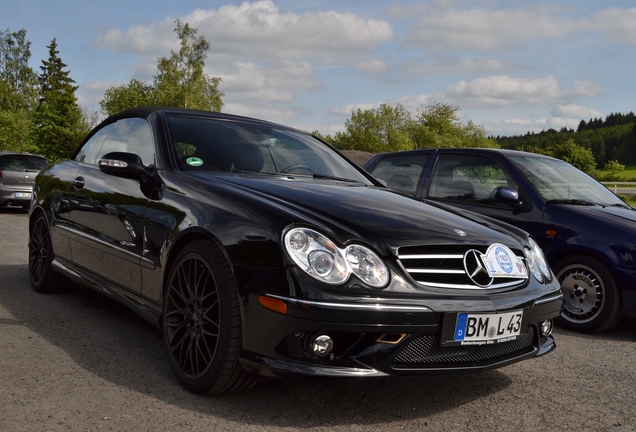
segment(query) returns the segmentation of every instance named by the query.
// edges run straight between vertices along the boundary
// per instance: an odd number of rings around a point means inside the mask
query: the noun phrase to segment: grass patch
[[[613,176],[613,181],[636,181],[636,165],[625,166],[625,169],[621,171],[616,171]],[[598,169],[599,178],[603,179],[612,177],[612,173],[610,170],[602,169]]]
[[[636,197],[632,195],[618,194],[617,195],[622,199],[629,205],[636,208]]]

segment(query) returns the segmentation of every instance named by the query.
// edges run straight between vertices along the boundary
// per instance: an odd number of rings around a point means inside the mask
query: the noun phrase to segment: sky
[[[220,77],[225,112],[259,118],[325,134],[343,131],[352,111],[376,108],[381,104],[402,105],[414,115],[423,108],[439,103],[457,106],[462,119],[483,126],[490,136],[518,135],[550,129],[577,128],[580,121],[636,111],[636,3],[632,0],[567,0],[559,1],[507,0],[356,0],[257,0],[251,1],[169,0],[0,0],[0,30],[17,31],[24,28],[31,43],[31,66],[38,72],[42,61],[48,58],[47,46],[56,37],[60,56],[79,88],[75,93],[81,106],[96,113],[106,88],[127,84],[133,78],[150,82],[156,71],[157,59],[179,49],[174,20],[186,22],[211,43],[204,71],[211,76]]]

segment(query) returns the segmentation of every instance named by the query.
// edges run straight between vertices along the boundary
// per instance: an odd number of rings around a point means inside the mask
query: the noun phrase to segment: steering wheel
[[[291,165],[284,168],[279,171],[281,173],[290,173],[291,171],[298,170],[302,170],[306,171],[311,174],[314,174],[315,172],[312,168],[306,165],[302,164],[293,164],[295,165]]]

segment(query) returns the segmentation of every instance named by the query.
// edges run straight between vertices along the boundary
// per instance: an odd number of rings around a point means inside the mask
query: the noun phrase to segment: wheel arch
[[[37,219],[39,215],[44,215],[45,219],[47,220],[47,224],[51,225],[50,224],[50,219],[47,214],[41,207],[37,206],[32,209],[29,214],[29,220],[28,224],[29,230],[29,235],[30,235],[35,222]]]
[[[596,249],[580,248],[567,248],[560,251],[550,257],[549,262],[551,268],[555,267],[560,262],[570,256],[576,255],[580,255],[595,259],[603,264],[607,270],[618,283],[619,277],[615,270],[615,264],[610,257],[605,254],[599,253]],[[622,296],[622,290],[619,285],[619,290]]]
[[[226,249],[222,243],[211,231],[198,227],[194,227],[182,233],[176,240],[168,252],[163,274],[161,296],[162,302],[165,301],[164,297],[166,292],[165,287],[169,277],[171,269],[180,253],[187,245],[193,241],[202,239],[211,241],[220,250],[230,267],[235,285],[237,285],[237,282],[232,261]],[[244,306],[243,301],[239,302],[241,311],[241,320],[243,321],[244,312],[243,310]],[[159,318],[161,328],[161,315]]]

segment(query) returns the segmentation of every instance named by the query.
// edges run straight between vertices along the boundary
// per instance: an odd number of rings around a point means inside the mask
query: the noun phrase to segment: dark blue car
[[[636,211],[604,186],[571,165],[555,158],[520,151],[464,148],[460,149],[428,149],[380,154],[373,157],[364,165],[365,169],[394,189],[428,202],[458,207],[510,223],[529,232],[542,248],[563,289],[565,301],[561,317],[564,327],[581,332],[592,332],[606,330],[616,325],[623,316],[636,317]]]

